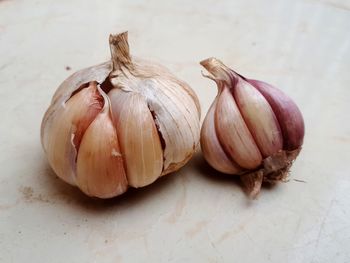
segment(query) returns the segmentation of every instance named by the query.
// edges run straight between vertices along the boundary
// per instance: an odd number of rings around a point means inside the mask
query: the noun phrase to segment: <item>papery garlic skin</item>
[[[292,163],[297,156],[302,146],[304,134],[304,122],[300,111],[294,102],[281,91],[264,82],[245,78],[226,66],[220,61],[214,58],[209,58],[200,63],[210,74],[206,76],[216,82],[218,87],[218,94],[207,115],[201,130],[201,147],[205,158],[211,166],[221,172],[229,174],[239,174],[248,193],[254,197],[258,194],[263,181],[274,182],[285,179]]]
[[[109,40],[112,60],[77,72],[63,82],[54,94],[51,104],[44,116],[41,129],[41,136],[42,144],[50,164],[58,176],[70,184],[78,186],[86,195],[102,198],[110,198],[121,194],[126,191],[128,187],[142,187],[150,184],[161,176],[175,171],[185,165],[192,156],[199,141],[200,125],[200,107],[198,99],[193,90],[184,82],[178,79],[165,68],[157,64],[136,58],[130,56],[126,32],[116,35],[111,35]]]

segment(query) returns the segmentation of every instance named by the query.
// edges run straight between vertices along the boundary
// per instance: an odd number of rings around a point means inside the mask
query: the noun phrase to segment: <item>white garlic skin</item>
[[[292,162],[301,148],[304,135],[304,122],[300,111],[294,102],[281,91],[264,82],[255,80],[249,80],[227,67],[220,61],[214,58],[209,58],[200,63],[210,74],[205,76],[215,81],[218,87],[218,93],[204,120],[201,130],[201,147],[205,159],[213,168],[223,173],[240,175],[243,183],[247,182],[249,190],[255,195],[259,192],[262,181],[276,181],[285,179]],[[255,180],[262,180],[256,184]]]
[[[110,198],[124,193],[128,187],[142,187],[150,184],[163,175],[176,171],[186,164],[192,156],[199,141],[200,125],[200,107],[198,99],[193,90],[185,83],[178,79],[162,66],[130,56],[126,32],[110,36],[111,61],[81,70],[73,74],[60,85],[53,97],[51,104],[44,116],[41,128],[41,138],[43,147],[49,162],[58,177],[70,184],[77,186],[87,195],[102,198]]]

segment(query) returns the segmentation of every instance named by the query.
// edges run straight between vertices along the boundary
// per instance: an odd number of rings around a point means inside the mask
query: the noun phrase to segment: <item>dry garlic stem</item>
[[[200,63],[210,73],[207,77],[215,81],[218,87],[218,93],[205,118],[201,131],[201,147],[205,158],[212,167],[223,173],[239,175],[248,193],[254,197],[259,193],[263,181],[274,183],[280,180],[284,180],[288,174],[288,170],[300,151],[304,135],[304,124],[302,115],[295,103],[281,91],[262,81],[247,79],[226,66],[220,61],[214,58],[209,58]]]
[[[199,140],[199,130],[200,108],[197,96],[187,84],[178,79],[162,66],[136,58],[130,56],[126,32],[116,35],[111,35],[109,40],[111,55],[111,61],[78,71],[72,75],[61,84],[54,95],[51,104],[42,121],[41,134],[42,144],[51,166],[57,175],[66,182],[77,186],[88,195],[103,198],[108,198],[119,195],[125,192],[129,186],[136,187],[142,187],[150,184],[161,176],[175,171],[182,167],[192,156]]]

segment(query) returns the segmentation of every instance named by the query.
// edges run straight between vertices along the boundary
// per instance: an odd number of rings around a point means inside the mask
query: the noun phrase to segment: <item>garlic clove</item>
[[[215,110],[217,106],[217,99],[215,99],[208,112],[204,120],[201,130],[200,141],[201,147],[204,157],[209,164],[215,169],[223,173],[230,174],[236,174],[244,170],[232,161],[227,155],[220,144],[215,128],[215,124],[214,120],[215,114]]]
[[[124,168],[123,160],[118,141],[117,134],[112,122],[110,114],[110,103],[107,96],[99,89],[104,98],[105,105],[102,111],[90,125],[83,136],[79,150],[77,160],[77,176],[76,181],[79,188],[88,195],[103,198],[110,198],[122,194],[127,190],[128,184]]]
[[[224,148],[225,150],[236,163],[243,168],[252,169],[257,168],[262,162],[262,156],[248,128],[228,87],[224,86],[219,96],[215,113],[215,126],[219,140]]]
[[[276,117],[270,105],[261,93],[253,86],[239,76],[233,73],[235,85],[230,92],[232,92],[236,102],[245,122],[254,138],[264,158],[265,158],[274,154],[283,149],[283,140],[281,130]]]
[[[164,148],[163,153],[164,157],[163,170],[162,175],[168,174],[181,168],[192,156],[199,141],[200,128],[199,117],[199,113],[195,102],[183,87],[165,72],[160,74],[157,78],[142,78],[139,76],[138,67],[146,68],[140,59],[137,64],[133,64],[134,68],[133,74],[126,71],[116,79],[111,80],[113,86],[120,87],[123,91],[136,92],[140,93],[146,100],[148,107],[152,111],[154,120],[158,129],[161,138],[164,142]]]
[[[108,95],[111,101],[112,115],[114,124],[117,130],[118,137],[125,162],[127,176],[129,184],[134,187],[140,187],[148,185],[155,181],[161,174],[163,167],[163,152],[161,143],[155,123],[146,101],[140,93],[134,92],[127,92],[117,88],[111,90]]]
[[[47,135],[44,142],[45,150],[47,154],[49,162],[57,175],[67,182],[74,185],[75,184],[76,164],[76,156],[82,136],[87,128],[101,110],[103,101],[97,90],[96,82],[90,82],[87,87],[84,87],[70,98],[67,102],[63,104],[55,116],[50,119],[51,120],[50,125],[46,125]]]
[[[304,132],[304,123],[302,115],[300,111],[295,102],[280,90],[267,83],[261,81],[248,79],[247,81],[253,85],[265,98],[271,106],[276,116],[282,131],[283,138],[284,142],[284,149],[289,150],[294,150],[298,148],[303,144]]]
[[[164,169],[162,173],[164,175],[175,171],[182,167],[192,157],[199,142],[200,132],[199,113],[195,102],[177,82],[170,82],[166,79],[158,78],[150,85],[148,89],[144,91],[150,108],[154,112],[155,120],[165,144],[164,153]]]

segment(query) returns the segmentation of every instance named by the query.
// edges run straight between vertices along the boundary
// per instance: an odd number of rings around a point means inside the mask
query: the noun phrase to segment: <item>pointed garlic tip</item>
[[[223,173],[230,174],[236,174],[244,170],[240,167],[231,159],[228,156],[225,152],[220,143],[215,129],[215,120],[214,122],[215,115],[215,111],[217,103],[217,100],[215,100],[209,110],[204,120],[201,130],[201,134],[200,139],[201,147],[204,157],[209,164],[215,169]]]
[[[114,70],[120,70],[122,66],[124,66],[128,68],[132,66],[131,59],[132,61],[130,54],[128,40],[128,33],[127,31],[122,33],[114,35],[112,33],[109,37],[109,41],[111,56],[112,61]]]
[[[105,97],[105,106],[103,110],[89,126],[82,139],[77,159],[77,177],[76,181],[79,188],[87,195],[102,198],[110,198],[122,194],[127,190],[128,184],[125,173],[122,155],[119,145],[116,131],[111,120],[109,106],[108,98]]]
[[[221,67],[225,67],[225,66],[219,59],[212,57],[205,59],[201,61],[200,62],[201,65],[209,71],[210,71],[211,68]]]
[[[231,85],[232,81],[232,77],[230,73],[230,69],[219,60],[213,57],[209,58],[201,61],[200,64],[210,73],[207,77],[217,82],[224,81],[227,85]]]
[[[121,149],[124,155],[127,176],[130,187],[142,187],[150,184],[156,180],[161,174],[163,167],[163,154],[161,142],[151,113],[144,98],[139,93],[125,92],[119,89],[114,89],[108,94],[112,104],[112,113],[114,125],[116,127]]]

